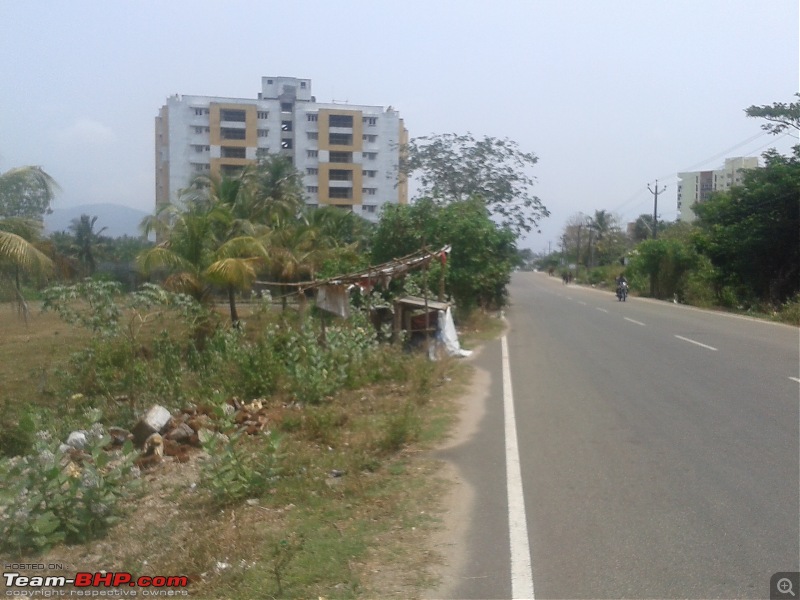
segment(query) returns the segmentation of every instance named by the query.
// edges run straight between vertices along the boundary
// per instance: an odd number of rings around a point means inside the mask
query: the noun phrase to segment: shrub
[[[121,455],[112,459],[101,441],[96,440],[87,449],[87,453],[81,465],[74,462],[52,445],[42,444],[36,454],[24,458],[6,459],[0,463],[0,475],[7,486],[0,498],[0,544],[4,550],[18,552],[26,550],[42,551],[60,542],[79,543],[98,537],[119,520],[120,501],[133,489],[127,485],[131,478],[133,457],[132,446],[128,444]]]
[[[228,438],[218,435],[211,438],[205,445],[211,457],[203,464],[202,481],[216,506],[226,506],[238,503],[246,499],[262,496],[274,486],[281,473],[279,447],[279,438],[274,433],[268,436],[265,443],[255,452],[248,445],[249,438],[240,433],[234,433]]]

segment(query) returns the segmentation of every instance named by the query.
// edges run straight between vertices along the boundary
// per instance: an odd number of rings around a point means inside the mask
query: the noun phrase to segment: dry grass
[[[0,391],[0,407],[9,402],[21,402],[39,404],[49,404],[53,402],[47,395],[51,388],[51,379],[56,368],[63,366],[74,349],[89,338],[89,334],[85,331],[66,324],[53,312],[41,312],[40,303],[31,303],[30,316],[27,325],[12,303],[0,304],[0,380],[2,384]]]

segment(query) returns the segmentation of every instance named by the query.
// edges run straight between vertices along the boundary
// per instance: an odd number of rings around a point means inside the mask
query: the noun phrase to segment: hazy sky
[[[53,207],[109,202],[151,211],[154,203],[154,118],[167,96],[175,93],[256,98],[262,75],[309,77],[316,100],[392,106],[400,111],[412,138],[434,133],[466,133],[510,138],[538,156],[536,194],[553,214],[521,244],[539,251],[557,243],[565,222],[580,211],[608,210],[626,221],[653,210],[647,185],[657,179],[668,187],[659,198],[659,214],[668,221],[676,218],[677,172],[718,168],[728,156],[756,156],[772,145],[786,152],[795,141],[762,134],[759,121],[745,117],[746,106],[792,101],[799,84],[798,0],[531,0],[275,1],[199,0],[0,1],[0,172],[21,165],[42,165],[63,187]]]

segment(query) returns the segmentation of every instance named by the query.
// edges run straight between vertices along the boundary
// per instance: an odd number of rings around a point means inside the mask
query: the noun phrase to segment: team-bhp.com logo
[[[135,577],[129,572],[77,572],[74,577],[26,575],[6,571],[3,576],[7,590],[6,596],[28,597],[39,596],[82,596],[86,597],[109,596],[134,596],[138,595],[132,588],[140,588],[141,596],[188,596],[188,591],[184,589],[190,584],[187,576],[145,576]],[[62,589],[70,585],[77,589],[66,590]],[[39,588],[40,593],[33,592],[31,588]],[[51,592],[44,595],[44,591]]]

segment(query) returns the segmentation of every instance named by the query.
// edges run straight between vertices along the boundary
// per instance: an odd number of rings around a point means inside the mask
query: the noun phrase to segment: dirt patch
[[[432,534],[430,544],[436,553],[442,557],[443,561],[430,565],[439,584],[435,587],[426,591],[422,597],[431,599],[452,597],[453,592],[459,581],[459,577],[467,558],[466,538],[471,515],[473,511],[475,491],[463,477],[457,466],[449,461],[442,461],[437,476],[445,480],[447,484],[443,499],[442,526]],[[461,408],[459,420],[456,425],[452,437],[439,449],[443,450],[456,447],[469,441],[476,431],[485,413],[491,375],[484,369],[476,368],[468,392],[458,400]],[[480,352],[479,348],[469,360],[474,361]]]

